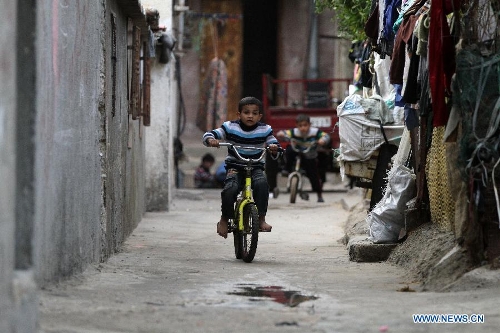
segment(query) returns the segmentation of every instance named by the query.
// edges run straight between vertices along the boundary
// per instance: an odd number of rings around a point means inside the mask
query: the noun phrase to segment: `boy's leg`
[[[323,185],[326,181],[326,171],[327,167],[329,164],[328,158],[332,157],[326,153],[322,151],[318,151],[317,163],[318,167],[318,171],[319,177]]]
[[[297,153],[292,149],[291,145],[289,145],[286,147],[285,154],[286,163],[285,166],[285,170],[289,173],[293,171],[294,171],[295,159],[297,155]]]
[[[272,192],[277,186],[277,177],[279,165],[278,164],[278,160],[275,160],[271,157],[269,152],[267,152],[266,159],[265,171],[269,186],[269,191]]]
[[[234,203],[236,200],[239,191],[241,190],[240,185],[240,175],[238,171],[234,169],[230,169],[227,173],[226,179],[224,183],[224,187],[221,193],[221,218],[217,225],[217,232],[221,237],[227,238],[228,228],[228,220],[234,217]]]
[[[322,183],[320,178],[316,159],[305,159],[303,158],[301,162],[304,169],[306,173],[306,175],[309,179],[311,183],[312,188],[317,194],[318,198],[318,202],[323,202],[322,193]]]
[[[269,195],[268,194],[268,189],[269,187],[263,170],[259,169],[254,169],[252,175],[252,184],[253,196],[258,210],[259,216],[260,229],[263,231],[271,231],[272,226],[266,223],[265,218],[267,211]]]

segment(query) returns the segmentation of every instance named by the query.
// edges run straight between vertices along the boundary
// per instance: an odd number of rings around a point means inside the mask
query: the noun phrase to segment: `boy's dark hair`
[[[308,123],[310,123],[310,117],[308,115],[304,114],[298,114],[296,118],[296,123],[302,122],[305,121]]]
[[[215,162],[215,159],[213,155],[209,153],[206,153],[202,158],[202,162],[213,162],[211,163]]]
[[[262,102],[258,99],[254,97],[248,96],[249,97],[245,97],[240,100],[238,106],[238,111],[241,112],[244,105],[257,105],[259,108],[259,113],[261,114],[263,113],[263,109]]]

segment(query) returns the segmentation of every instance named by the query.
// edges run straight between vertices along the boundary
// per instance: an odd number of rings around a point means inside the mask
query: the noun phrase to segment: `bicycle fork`
[[[244,189],[243,189],[241,198],[237,202],[237,227],[239,231],[244,231],[246,226],[244,224],[244,207],[249,203],[253,202],[252,198],[251,179],[251,168],[245,168],[246,173]]]
[[[303,179],[300,169],[300,161],[301,161],[300,157],[297,157],[296,159],[295,168],[293,172],[292,172],[288,175],[287,184],[287,188],[290,189],[291,184],[291,180],[293,177],[297,177],[298,179],[298,186],[297,190],[300,192],[302,189],[302,183]]]

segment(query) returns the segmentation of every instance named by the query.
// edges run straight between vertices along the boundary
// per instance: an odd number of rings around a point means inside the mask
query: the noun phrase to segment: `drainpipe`
[[[185,6],[185,0],[178,0],[178,4],[174,6],[174,10],[180,12],[179,15],[178,39],[177,51],[178,49],[179,53],[183,53],[183,47],[184,27],[185,12],[189,10],[189,6]]]
[[[310,13],[311,17],[310,22],[310,30],[308,54],[308,62],[307,79],[317,79],[319,75],[318,64],[318,23],[317,16],[315,12],[315,0],[311,0],[310,5]]]

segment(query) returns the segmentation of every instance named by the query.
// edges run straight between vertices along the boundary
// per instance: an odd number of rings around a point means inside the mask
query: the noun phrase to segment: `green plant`
[[[364,26],[370,13],[371,0],[316,0],[315,3],[317,13],[321,13],[326,8],[333,10],[337,19],[339,34],[347,38],[361,40],[367,39],[364,30]]]

